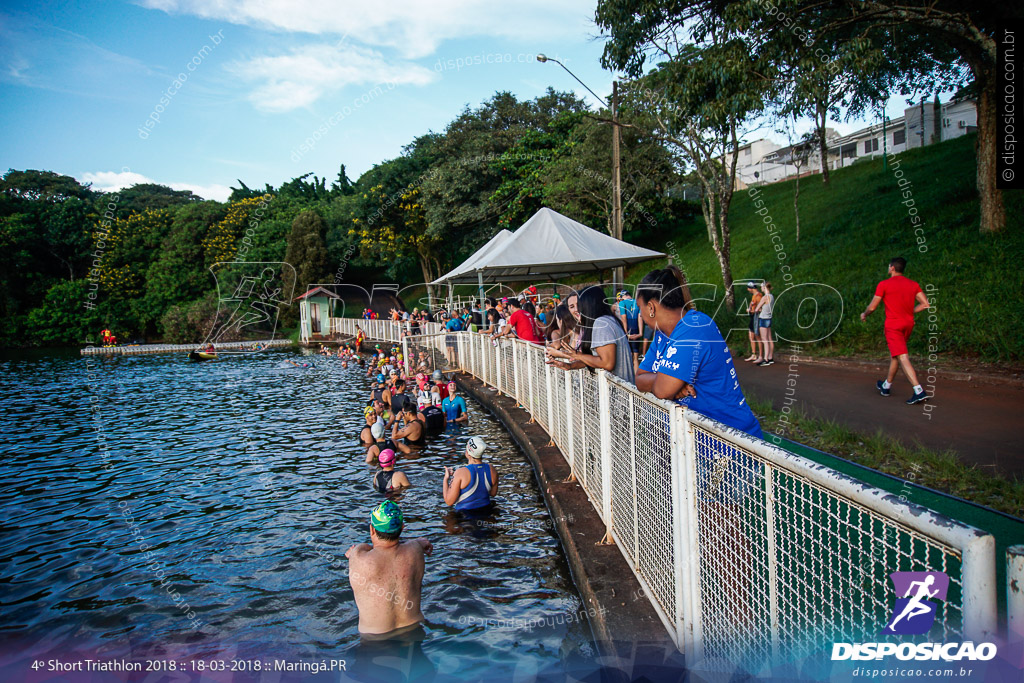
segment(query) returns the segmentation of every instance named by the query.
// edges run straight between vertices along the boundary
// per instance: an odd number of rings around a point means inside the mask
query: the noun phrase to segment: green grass
[[[914,483],[1019,517],[1024,511],[1024,481],[1007,479],[987,473],[960,461],[954,451],[936,452],[920,446],[908,447],[895,438],[879,431],[874,434],[863,434],[828,420],[812,418],[800,411],[792,411],[787,424],[781,424],[782,412],[773,409],[770,401],[748,397],[752,408],[766,433],[784,433],[789,440],[892,476],[905,479],[912,472]],[[854,477],[863,478],[863,472],[854,472]],[[780,444],[790,450],[792,444]]]
[[[764,278],[773,282],[778,300],[775,328],[785,338],[807,342],[839,326],[823,340],[806,346],[810,352],[831,356],[884,353],[881,310],[863,324],[858,317],[871,298],[878,281],[885,278],[888,259],[900,255],[908,260],[907,276],[930,288],[935,318],[935,344],[941,354],[993,361],[1024,360],[1024,333],[1018,301],[1024,255],[1024,192],[1004,192],[1009,227],[999,235],[980,235],[975,176],[974,135],[900,154],[897,160],[922,221],[926,251],[921,253],[892,166],[885,171],[881,157],[833,172],[827,187],[818,175],[802,178],[800,189],[801,239],[796,242],[793,203],[794,180],[764,186],[759,195],[776,227],[786,258],[777,259],[771,237],[746,190],[735,193],[730,214],[733,278]],[[716,283],[721,301],[721,274],[703,223],[700,219],[677,231],[642,240],[643,246],[674,254],[691,282]],[[817,300],[817,322],[805,331],[796,326],[797,304],[807,296]],[[928,353],[927,314],[918,314],[917,327],[909,345],[912,356]],[[721,307],[715,316],[722,331],[747,324]],[[627,282],[635,283],[660,262],[643,263],[627,272]],[[788,293],[781,265],[790,266],[794,284],[821,283],[835,289],[805,285]],[[800,311],[800,325],[808,325],[814,306],[808,301]],[[739,287],[736,300],[744,302],[747,290]],[[705,301],[700,308],[710,313],[716,307]]]

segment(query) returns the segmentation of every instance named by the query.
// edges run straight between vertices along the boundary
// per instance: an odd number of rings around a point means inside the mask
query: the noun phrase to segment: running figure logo
[[[890,621],[882,633],[889,634],[915,635],[927,633],[933,625],[936,611],[936,604],[932,599],[945,600],[949,583],[949,577],[943,572],[894,572],[890,576],[897,596]]]

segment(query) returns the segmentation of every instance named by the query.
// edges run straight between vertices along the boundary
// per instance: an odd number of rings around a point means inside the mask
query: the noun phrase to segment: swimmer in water
[[[392,439],[396,444],[399,451],[406,454],[411,453],[413,448],[419,448],[426,444],[425,434],[426,434],[425,424],[417,419],[417,410],[415,404],[407,400],[402,407],[401,418],[402,424],[400,429],[397,422],[393,425]]]
[[[432,555],[433,547],[427,537],[404,541],[399,538],[404,527],[404,519],[400,508],[392,501],[388,500],[375,508],[370,517],[370,544],[364,543],[354,545],[345,553],[349,561],[349,578],[359,615],[358,628],[360,634],[369,635],[397,634],[395,632],[413,628],[424,620],[420,603],[426,556]]]
[[[371,428],[379,422],[383,426],[384,422],[377,414],[372,405],[364,408],[364,417],[367,424],[361,429],[360,436],[360,443],[367,448],[375,443]]]
[[[395,442],[390,438],[385,438],[385,431],[384,424],[382,422],[374,424],[371,428],[371,434],[374,439],[374,443],[368,447],[365,460],[368,464],[376,462],[381,452],[389,448],[394,453],[399,450],[396,446]]]
[[[467,444],[465,454],[468,464],[455,470],[453,475],[452,470],[446,465],[442,488],[444,502],[458,511],[475,511],[488,508],[492,503],[492,499],[498,492],[498,472],[494,466],[482,462],[483,455],[488,446],[480,436],[471,437]]]
[[[385,494],[392,493],[411,486],[411,482],[404,473],[395,469],[396,454],[392,449],[385,449],[380,452],[378,459],[381,469],[376,472],[373,479],[373,487],[379,492]]]

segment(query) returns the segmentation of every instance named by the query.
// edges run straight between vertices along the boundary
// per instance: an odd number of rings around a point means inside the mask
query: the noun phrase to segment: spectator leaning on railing
[[[495,338],[512,334],[514,332],[517,337],[525,341],[533,343],[542,343],[542,340],[538,333],[535,321],[533,316],[523,310],[521,302],[514,298],[509,300],[508,305],[512,311],[503,330],[496,334]]]
[[[621,321],[613,312],[607,301],[605,291],[600,286],[592,286],[585,289],[578,297],[578,306],[582,328],[580,351],[566,351],[550,346],[547,351],[548,363],[557,368],[572,369],[587,367],[603,369],[630,383],[634,382],[634,368],[627,335]],[[552,359],[563,359],[570,362],[563,362]]]
[[[678,268],[671,267],[652,271],[638,284],[637,299],[645,322],[653,325],[656,331],[651,350],[640,365],[635,385],[642,391],[653,393],[658,398],[675,400],[693,410],[758,438],[762,437],[761,427],[746,401],[738,382],[731,354],[713,320],[693,307],[684,279]]]

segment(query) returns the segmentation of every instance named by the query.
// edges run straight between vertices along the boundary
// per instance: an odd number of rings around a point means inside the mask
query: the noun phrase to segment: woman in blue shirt
[[[731,353],[713,320],[695,308],[691,301],[685,279],[676,267],[651,271],[638,285],[636,298],[644,321],[656,330],[652,345],[640,366],[635,383],[640,390],[652,393],[658,398],[674,400],[692,410],[757,438],[763,438],[762,431],[740,388]],[[725,503],[739,502],[745,497],[761,470],[759,463],[738,449],[724,442],[705,443],[703,435],[697,441],[697,472],[703,500]]]

